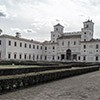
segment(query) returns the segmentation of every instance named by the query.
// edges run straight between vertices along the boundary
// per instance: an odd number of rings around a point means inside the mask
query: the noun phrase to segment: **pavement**
[[[47,83],[40,85],[35,86],[21,90],[16,90],[18,91],[8,93],[6,94],[0,95],[0,100],[100,100],[100,71],[95,71],[97,72],[94,72],[86,74],[73,77],[69,78],[62,79],[57,81],[52,81],[54,82]]]

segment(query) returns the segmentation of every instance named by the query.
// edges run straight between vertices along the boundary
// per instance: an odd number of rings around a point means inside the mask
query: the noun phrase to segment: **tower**
[[[59,38],[63,33],[63,29],[64,27],[58,23],[57,25],[54,25],[54,31],[51,32],[51,42],[57,42],[57,38]]]
[[[94,28],[94,22],[93,24],[92,20],[88,20],[84,22],[83,21],[83,26],[82,30],[81,41],[89,41],[93,38]]]

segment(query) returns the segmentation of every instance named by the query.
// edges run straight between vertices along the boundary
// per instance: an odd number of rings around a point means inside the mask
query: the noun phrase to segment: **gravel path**
[[[58,81],[51,82],[46,84],[35,86],[34,86],[30,88],[25,89],[10,93],[4,94],[5,95],[0,95],[0,100],[100,100],[100,71],[96,71],[98,72],[95,72],[87,74],[74,77],[70,78],[63,79]]]

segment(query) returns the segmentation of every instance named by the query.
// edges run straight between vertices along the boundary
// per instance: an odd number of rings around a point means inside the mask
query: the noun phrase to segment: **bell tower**
[[[59,38],[63,33],[63,29],[64,27],[58,23],[57,25],[54,25],[54,31],[51,32],[51,42],[57,42],[57,38]]]
[[[81,41],[89,41],[93,38],[94,28],[94,22],[93,24],[92,20],[88,20],[84,22],[83,21],[83,26],[82,30]]]

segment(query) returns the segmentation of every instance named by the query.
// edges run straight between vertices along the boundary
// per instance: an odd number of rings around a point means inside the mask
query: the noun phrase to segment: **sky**
[[[53,26],[58,23],[61,23],[64,27],[64,32],[67,32],[80,31],[83,26],[83,22],[89,19],[92,19],[95,24],[94,28],[94,38],[100,38],[100,0],[0,0],[0,29],[4,30],[2,34],[6,34],[15,36],[16,31],[17,32],[20,32],[22,37],[35,40],[40,41],[50,40],[51,33],[49,32],[53,31]]]

